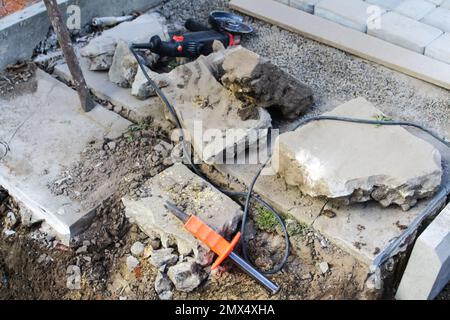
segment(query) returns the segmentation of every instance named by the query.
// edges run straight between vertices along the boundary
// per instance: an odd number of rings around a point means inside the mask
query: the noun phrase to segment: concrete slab
[[[205,266],[211,263],[214,253],[184,228],[182,223],[165,207],[165,202],[170,201],[189,214],[196,215],[217,232],[226,237],[234,235],[243,213],[240,206],[209,183],[189,170],[185,165],[176,164],[147,181],[141,188],[146,197],[136,199],[126,197],[122,199],[125,206],[126,215],[134,221],[145,233],[159,237],[164,247],[176,245],[180,254],[185,256],[193,253],[198,263]]]
[[[450,32],[450,9],[447,9],[439,7],[432,11],[424,17],[421,21],[422,22],[440,29],[445,32]]]
[[[434,299],[440,292],[450,281],[450,205],[448,205],[425,230],[419,237],[416,242],[396,294],[396,299],[403,300],[421,300]]]
[[[379,6],[388,10],[392,10],[394,9],[404,1],[402,0],[364,0],[368,3]]]
[[[440,61],[450,64],[450,33],[446,33],[434,41],[429,45],[426,47],[425,51],[425,55],[426,55]]]
[[[418,21],[435,9],[436,5],[428,1],[424,0],[405,0],[398,6],[393,10],[396,12],[405,16],[413,19]]]
[[[444,1],[441,5],[442,8],[450,9],[450,0],[444,0]]]
[[[316,4],[314,14],[353,29],[366,33],[367,31],[367,23],[371,13],[368,10],[371,5],[361,0],[349,0],[345,1],[335,0],[324,0]]]
[[[425,47],[440,36],[443,32],[436,28],[417,21],[413,19],[403,16],[395,12],[390,12],[382,16],[381,25],[380,29],[372,28],[368,30],[368,34],[421,54],[424,54]]]
[[[0,20],[0,41],[2,44],[0,47],[0,71],[6,66],[19,60],[25,60],[31,58],[34,49],[46,36],[50,27],[50,22],[48,18],[45,6],[43,2],[39,2]],[[114,16],[126,14],[137,11],[145,11],[160,4],[162,0],[98,0],[94,1],[90,0],[58,0],[59,7],[66,19],[70,18],[74,18],[75,9],[68,10],[71,5],[76,5],[80,10],[80,26],[82,27],[91,22],[94,17],[101,16]],[[78,27],[74,24],[74,28]]]
[[[140,100],[131,95],[131,89],[119,87],[111,82],[108,77],[108,72],[90,71],[87,59],[82,58],[80,62],[84,76],[89,87],[96,96],[101,99],[110,101],[114,106],[114,111],[120,114],[132,122],[139,123],[143,122],[150,117],[154,119],[155,123],[163,126],[167,126],[167,122],[165,119],[162,105],[158,97],[152,97],[146,100]],[[68,68],[66,64],[62,64],[55,67],[54,73],[66,81],[71,81],[71,76]]]
[[[59,196],[53,195],[48,187],[56,178],[61,176],[64,168],[79,160],[81,152],[85,149],[90,141],[108,138],[113,139],[121,135],[131,123],[116,114],[97,105],[89,114],[82,112],[76,92],[44,72],[37,70],[36,75],[37,87],[35,91],[31,93],[26,92],[9,101],[0,98],[0,124],[0,137],[9,143],[11,150],[4,159],[0,161],[0,184],[16,199],[20,202],[38,218],[43,219],[52,227],[65,243],[69,242],[70,237],[82,230],[91,217],[94,209],[105,198],[99,199],[94,194],[84,202],[74,201],[63,195]]]

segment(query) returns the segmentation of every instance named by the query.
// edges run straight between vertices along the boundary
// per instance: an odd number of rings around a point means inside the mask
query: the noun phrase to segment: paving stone
[[[375,200],[385,207],[396,204],[406,211],[416,204],[418,199],[432,196],[440,186],[443,175],[440,152],[432,145],[416,137],[402,127],[381,127],[358,124],[328,121],[310,123],[294,131],[281,134],[275,143],[273,165],[274,170],[283,177],[288,185],[297,186],[302,192],[315,197],[324,197],[342,200],[348,203]],[[381,112],[362,97],[348,102],[334,109],[325,115],[370,119],[383,116]]]
[[[439,7],[432,11],[424,17],[421,21],[422,22],[440,29],[445,32],[450,32],[450,9],[447,9]]]
[[[69,244],[70,238],[87,226],[95,208],[115,191],[105,187],[102,192],[94,192],[84,201],[74,201],[66,196],[53,194],[48,186],[61,176],[66,168],[78,161],[82,152],[91,141],[102,141],[106,138],[113,140],[126,131],[131,123],[114,113],[98,105],[88,113],[84,113],[80,108],[79,98],[75,91],[42,71],[37,70],[35,91],[25,91],[8,101],[0,98],[0,139],[8,141],[16,130],[18,130],[9,144],[11,150],[6,157],[0,161],[0,184],[25,208],[31,211],[36,218],[45,220],[65,243]]]
[[[182,164],[176,164],[147,181],[141,189],[150,196],[145,198],[135,199],[127,197],[123,199],[126,215],[134,221],[147,234],[158,234],[164,247],[176,245],[180,254],[186,256],[193,252],[198,262],[203,265],[209,264],[212,260],[214,254],[205,246],[184,229],[183,225],[164,205],[167,200],[171,201],[190,214],[195,214],[211,227],[221,234],[227,237],[234,233],[242,216],[242,211],[240,206],[204,180],[193,173]]]
[[[388,10],[392,10],[396,8],[399,4],[400,4],[405,0],[366,0],[366,2],[375,5],[377,5]]]
[[[419,53],[424,55],[425,47],[440,36],[443,32],[436,28],[417,21],[413,19],[403,16],[395,12],[389,12],[383,16],[381,22],[381,29],[372,28],[368,30],[368,34]]]
[[[411,18],[418,21],[435,9],[436,5],[428,1],[424,0],[405,0],[398,6],[393,10],[396,12],[403,15]]]
[[[90,70],[108,70],[112,64],[117,42],[122,40],[129,44],[133,43],[148,42],[151,37],[158,34],[163,40],[168,40],[169,37],[167,28],[164,24],[165,20],[159,13],[148,13],[140,16],[132,21],[124,22],[113,28],[106,30],[99,36],[92,39],[88,45],[81,49],[81,55],[88,58],[90,61]]]
[[[432,3],[436,5],[437,6],[443,5],[441,4],[445,1],[443,0],[427,0],[427,1]]]
[[[415,244],[396,294],[396,299],[403,300],[421,300],[434,299],[450,280],[450,205],[447,206],[424,231],[418,238]]]
[[[442,3],[441,7],[443,8],[450,9],[450,0],[446,0]]]
[[[314,12],[315,6],[322,0],[289,0],[289,5],[294,8],[302,10],[313,14]]]
[[[246,144],[252,145],[256,143],[259,137],[263,137],[267,132],[267,128],[271,127],[271,116],[264,108],[251,106],[251,117],[243,119],[242,111],[247,112],[245,104],[227,90],[215,77],[211,69],[211,63],[206,57],[200,57],[195,61],[176,68],[168,74],[170,85],[162,90],[174,107],[181,122],[182,127],[186,130],[188,137],[200,159],[207,163],[223,163],[224,158],[233,159],[237,151],[244,149]],[[167,119],[173,118],[167,111]]]
[[[450,64],[450,33],[446,33],[434,41],[429,45],[427,47],[425,50],[425,55],[426,55],[440,61]]]
[[[335,0],[323,0],[316,5],[314,14],[348,27],[363,32],[367,32],[367,22],[370,16],[370,12],[368,10],[371,5],[361,0],[349,0],[345,1]]]

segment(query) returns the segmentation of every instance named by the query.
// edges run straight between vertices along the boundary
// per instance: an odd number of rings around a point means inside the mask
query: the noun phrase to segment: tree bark
[[[48,15],[58,39],[59,43],[64,55],[67,64],[73,79],[73,83],[78,93],[82,109],[87,113],[95,107],[94,101],[92,98],[81,69],[76,55],[71,43],[70,35],[57,4],[57,0],[43,0],[46,6],[48,13]]]

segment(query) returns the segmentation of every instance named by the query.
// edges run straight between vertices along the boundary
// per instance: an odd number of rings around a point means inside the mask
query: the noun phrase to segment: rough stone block
[[[169,168],[147,181],[141,188],[146,197],[137,199],[127,197],[123,199],[126,215],[140,227],[142,231],[150,235],[158,234],[164,247],[177,246],[179,254],[188,255],[193,252],[199,264],[206,265],[211,262],[214,254],[183,227],[183,223],[176,218],[164,205],[167,200],[173,202],[187,213],[196,215],[216,231],[227,237],[231,236],[235,231],[242,216],[242,211],[240,206],[200,177],[191,172],[188,168],[180,163]]]
[[[368,30],[368,34],[419,53],[424,55],[425,47],[427,46],[433,41],[439,37],[443,32],[436,28],[417,21],[413,19],[403,16],[395,12],[390,12],[382,16],[380,29],[372,28]]]
[[[403,2],[403,0],[366,0],[366,2],[371,4],[379,6],[388,10],[392,10],[396,8],[397,6]]]
[[[314,12],[315,7],[320,0],[289,0],[289,5],[294,8],[302,10],[313,14]]]
[[[225,72],[221,79],[224,86],[234,93],[236,97],[244,103],[246,107],[254,110],[257,106],[265,108],[276,107],[286,119],[292,120],[297,118],[301,114],[305,113],[313,104],[313,93],[312,89],[288,74],[268,60],[253,52],[241,47],[230,50],[227,49],[221,68]]]
[[[350,123],[330,121],[321,121],[308,124],[294,131],[281,134],[275,144],[273,163],[274,170],[283,177],[288,185],[298,186],[302,192],[315,197],[320,196],[342,200],[348,203],[375,200],[385,207],[396,204],[407,210],[416,204],[417,200],[433,195],[440,185],[442,177],[441,156],[438,150],[428,143],[400,127],[381,127]],[[374,119],[383,117],[382,113],[363,98],[358,98],[336,108],[327,115],[367,119]]]
[[[246,144],[252,145],[257,142],[258,138],[263,138],[268,130],[259,130],[271,127],[271,116],[265,109],[252,106],[252,113],[250,117],[243,119],[242,113],[247,111],[244,104],[226,89],[215,77],[210,69],[211,65],[207,58],[201,57],[195,61],[176,68],[167,75],[170,85],[162,90],[174,107],[196,153],[206,163],[223,163],[223,158],[233,159],[238,150],[243,150]],[[168,112],[167,118],[172,119]]]
[[[447,9],[439,7],[432,11],[424,17],[421,21],[422,22],[440,29],[445,32],[450,32],[450,9]]]
[[[450,64],[450,33],[446,33],[434,41],[429,45],[427,47],[425,50],[425,55],[426,55],[440,61]]]
[[[315,5],[315,15],[328,19],[345,26],[363,32],[367,32],[367,23],[371,13],[368,10],[371,5],[361,0],[348,0],[344,1],[336,0],[324,0]]]
[[[108,73],[110,81],[123,88],[130,88],[133,82],[137,72],[138,67],[138,63],[136,59],[130,50],[128,43],[122,40],[118,40],[111,66]]]
[[[424,231],[419,237],[416,242],[396,294],[396,299],[403,300],[419,300],[434,299],[450,280],[450,205],[447,206]]]
[[[167,28],[164,24],[165,20],[159,13],[149,13],[148,14],[144,14],[132,21],[122,23],[115,27],[105,31],[98,37],[92,39],[88,45],[81,49],[81,55],[90,59],[90,70],[108,70],[112,64],[116,46],[119,40],[123,40],[129,45],[134,42],[148,42],[151,37],[158,34],[163,40],[167,40],[169,38]]]
[[[405,0],[398,6],[393,10],[398,13],[411,18],[415,20],[420,20],[436,8],[436,5],[428,1],[424,0]]]

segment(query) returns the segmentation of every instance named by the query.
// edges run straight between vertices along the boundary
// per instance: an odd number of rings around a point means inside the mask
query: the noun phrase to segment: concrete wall
[[[45,38],[48,32],[50,25],[45,6],[42,2],[41,2],[8,16],[0,20],[0,70],[4,69],[6,65],[30,58],[36,45]],[[66,18],[71,16],[71,11],[67,16],[67,8],[71,5],[78,5],[80,8],[80,18],[81,26],[88,24],[95,16],[116,16],[130,13],[134,11],[143,11],[160,4],[163,0],[58,0],[62,12],[66,14]]]

